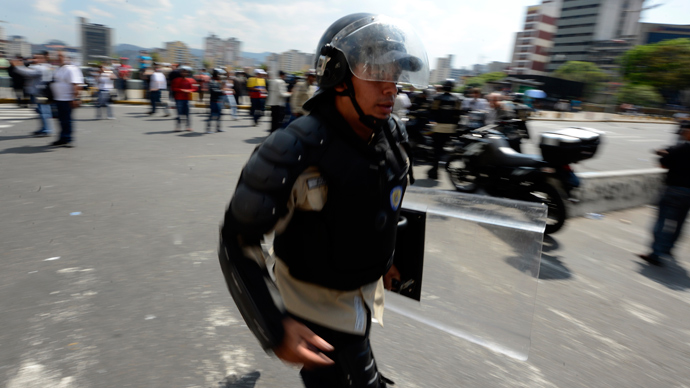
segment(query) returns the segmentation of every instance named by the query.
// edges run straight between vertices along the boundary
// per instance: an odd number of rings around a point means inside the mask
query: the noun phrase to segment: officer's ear
[[[347,86],[345,82],[341,82],[341,83],[335,86],[334,89],[338,94],[342,94],[347,90]]]

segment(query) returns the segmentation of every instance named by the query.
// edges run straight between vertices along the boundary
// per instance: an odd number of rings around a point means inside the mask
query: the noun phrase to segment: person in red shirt
[[[208,87],[211,77],[204,67],[202,68],[199,74],[194,77],[196,80],[199,86],[198,88],[199,102],[203,103],[204,94],[208,92]]]
[[[117,83],[117,87],[121,100],[127,100],[127,93],[126,95],[127,87],[127,80],[129,80],[131,76],[132,67],[127,64],[129,58],[123,57],[120,58],[121,65],[117,68],[116,75],[118,76]]]
[[[180,76],[174,79],[171,86],[171,90],[173,91],[178,114],[175,130],[176,132],[181,130],[180,128],[183,114],[186,117],[186,131],[192,131],[191,124],[189,103],[192,98],[192,94],[195,90],[195,81],[193,78],[189,77],[191,68],[187,66],[182,66],[180,69]]]

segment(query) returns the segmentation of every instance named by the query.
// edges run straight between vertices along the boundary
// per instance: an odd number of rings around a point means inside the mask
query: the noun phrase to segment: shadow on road
[[[560,247],[559,241],[548,235],[545,234],[542,247],[542,259],[540,264],[539,279],[544,280],[561,280],[570,279],[572,276],[571,272],[561,260],[559,255],[554,254]]]
[[[179,135],[177,136],[184,137],[196,137],[203,136],[203,133],[201,132],[187,132]]]
[[[641,269],[639,271],[640,274],[674,291],[684,291],[690,289],[690,278],[686,269],[678,265],[677,261],[671,260],[665,262],[665,267],[659,267],[653,266],[645,262],[640,262]]]
[[[159,131],[149,132],[145,132],[142,134],[148,135],[165,134],[169,134],[177,132],[173,130],[168,130],[170,131]]]
[[[54,148],[48,145],[43,145],[39,146],[23,146],[10,148],[0,151],[0,154],[34,154],[48,152],[52,151]]]
[[[0,141],[11,140],[23,139],[28,138],[33,138],[36,136],[28,135],[18,135],[14,136],[8,136],[0,137]]]
[[[263,136],[265,137],[257,137],[250,139],[248,139],[244,140],[245,143],[250,144],[259,144],[261,143],[265,140],[267,136]]]
[[[218,384],[219,388],[255,388],[256,383],[260,376],[260,372],[256,371],[239,377],[233,375],[227,377]]]

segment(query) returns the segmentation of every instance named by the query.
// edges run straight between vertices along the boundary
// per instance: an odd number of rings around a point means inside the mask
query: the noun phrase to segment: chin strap
[[[347,89],[341,92],[336,92],[337,95],[348,96],[350,99],[355,109],[358,114],[360,122],[361,122],[366,126],[372,129],[376,134],[386,125],[388,125],[388,119],[382,120],[374,117],[370,115],[366,115],[361,108],[356,99],[354,86],[350,77],[344,81],[346,82]]]

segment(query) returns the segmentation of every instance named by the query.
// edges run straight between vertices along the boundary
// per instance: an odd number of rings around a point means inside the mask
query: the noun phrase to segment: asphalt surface
[[[172,120],[147,116],[145,107],[115,107],[116,120],[94,121],[94,108],[86,107],[76,110],[76,148],[48,148],[49,139],[28,136],[38,125],[31,112],[0,105],[0,250],[3,268],[0,272],[0,387],[250,387],[301,387],[297,370],[266,355],[246,328],[226,289],[216,257],[218,227],[243,165],[252,149],[267,136],[268,118],[253,128],[245,113],[239,121],[225,121],[226,133],[174,132]],[[530,358],[522,362],[387,310],[384,329],[374,324],[371,340],[382,372],[404,387],[685,387],[690,379],[690,324],[688,320],[690,247],[687,237],[676,248],[676,261],[663,268],[649,267],[633,254],[646,251],[655,209],[647,207],[605,214],[602,219],[571,218],[559,234],[545,238],[534,310]],[[647,145],[620,137],[585,166],[592,172],[614,162],[638,168],[633,162]],[[616,135],[655,139],[654,146],[672,138],[670,125],[634,125],[617,130]],[[478,237],[458,256],[470,262],[482,262],[481,250],[494,248]],[[431,266],[438,279],[425,279],[442,284],[463,283],[456,273]],[[420,186],[448,189],[448,182],[423,179],[424,165],[416,168]],[[481,277],[512,271],[487,264]],[[200,131],[203,117],[194,114],[193,127]],[[535,133],[557,122],[534,125]]]

